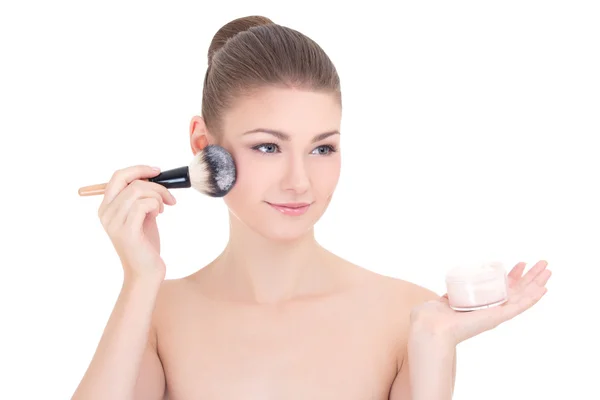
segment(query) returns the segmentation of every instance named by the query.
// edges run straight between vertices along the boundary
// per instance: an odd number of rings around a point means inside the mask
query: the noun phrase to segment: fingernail
[[[152,167],[152,170],[155,171],[159,172],[160,170],[160,168],[158,167]]]

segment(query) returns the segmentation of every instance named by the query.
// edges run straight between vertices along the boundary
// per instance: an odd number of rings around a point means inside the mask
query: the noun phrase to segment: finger
[[[513,293],[505,310],[509,318],[511,318],[520,313],[521,313],[534,305],[544,296],[547,291],[545,286],[552,274],[550,270],[546,269],[537,275],[533,282],[521,290]]]
[[[519,283],[520,287],[526,287],[530,283],[546,268],[548,264],[545,260],[541,260],[534,265],[520,280]]]
[[[507,276],[508,280],[511,285],[519,281],[523,274],[526,264],[525,262],[520,262],[514,266]]]
[[[115,199],[109,205],[102,217],[103,225],[105,225],[109,231],[114,231],[119,229],[124,224],[131,207],[137,200],[144,198],[156,198],[160,203],[160,212],[162,212],[164,207],[162,204],[163,200],[160,194],[153,189],[155,184],[150,182],[135,180],[119,193]]]
[[[148,184],[152,188],[160,194],[165,204],[172,205],[176,204],[176,200],[174,196],[167,188],[160,184],[152,182],[147,182]]]
[[[159,203],[159,213],[164,212],[164,202],[171,203],[172,195],[161,185],[151,182],[136,180],[127,187],[122,192],[113,202],[114,209],[117,209],[113,218],[115,224],[124,224],[132,206],[138,200],[146,198],[155,198]]]
[[[124,190],[130,190],[130,186],[131,187],[135,188],[134,197],[137,193],[137,195],[142,196],[145,194],[154,193],[154,195],[166,204],[170,205],[174,205],[176,202],[175,198],[169,190],[162,185],[157,183],[151,182],[144,180],[135,180]]]
[[[137,179],[145,179],[157,176],[160,172],[160,170],[146,165],[138,165],[118,170],[112,176],[105,189],[103,200],[99,208],[100,209],[99,213],[102,214],[109,204],[114,200],[116,196],[132,182]]]
[[[148,215],[154,216],[158,215],[160,208],[160,202],[154,197],[152,198],[145,198],[137,200],[132,206],[130,211],[124,224],[125,229],[135,233],[139,232],[142,228],[143,222]]]
[[[534,282],[539,286],[544,287],[548,281],[552,274],[551,270],[546,269],[540,273],[535,279]]]
[[[519,298],[516,302],[516,307],[519,314],[535,305],[545,294],[547,292],[547,288],[540,286],[536,286],[528,291]]]

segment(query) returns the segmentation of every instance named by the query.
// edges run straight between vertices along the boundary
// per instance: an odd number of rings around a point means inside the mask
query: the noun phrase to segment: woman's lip
[[[266,202],[273,208],[285,215],[296,216],[302,215],[307,211],[311,204],[309,203],[296,203],[276,204]]]
[[[310,205],[310,203],[268,203],[274,206],[290,208],[299,208],[304,207]]]

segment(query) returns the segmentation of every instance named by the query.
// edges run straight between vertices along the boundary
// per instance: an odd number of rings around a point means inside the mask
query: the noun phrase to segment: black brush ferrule
[[[168,170],[162,172],[158,175],[147,180],[162,185],[168,189],[187,188],[191,188],[191,183],[189,175],[189,167],[187,166],[177,168]]]

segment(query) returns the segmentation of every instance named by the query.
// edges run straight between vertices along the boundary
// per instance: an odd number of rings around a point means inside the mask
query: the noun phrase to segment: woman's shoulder
[[[194,281],[187,276],[185,277],[165,279],[161,284],[157,295],[155,307],[155,314],[170,313],[173,307],[184,307],[192,301],[193,301],[193,297],[198,297],[198,292],[194,285]]]
[[[399,278],[388,276],[383,276],[392,292],[396,294],[401,301],[412,304],[418,304],[441,297],[430,289],[421,285]]]
[[[362,287],[376,295],[380,296],[390,302],[397,307],[403,308],[412,307],[427,301],[439,298],[441,296],[428,288],[401,278],[387,275],[365,267],[343,260],[348,272],[356,282],[360,282]]]

